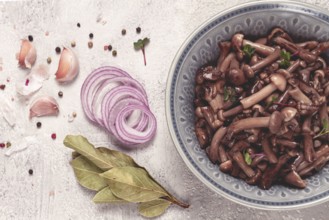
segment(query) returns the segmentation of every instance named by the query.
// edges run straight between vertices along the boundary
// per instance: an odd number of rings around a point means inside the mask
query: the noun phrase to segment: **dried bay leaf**
[[[139,210],[140,214],[146,217],[154,217],[162,214],[168,207],[172,203],[188,209],[189,205],[178,200],[168,192],[150,175],[146,169],[138,165],[130,156],[118,151],[113,150],[103,147],[95,148],[87,139],[82,136],[67,135],[64,141],[64,145],[76,151],[72,153],[73,160],[71,163],[79,183],[89,189],[99,191],[92,200],[96,203],[119,203],[130,202],[139,203]]]
[[[170,197],[166,191],[150,177],[148,173],[142,168],[132,167],[115,167],[110,170],[99,175],[104,178],[105,178],[113,193],[116,196],[130,202],[145,202],[155,200],[161,197]]]
[[[78,181],[82,186],[91,190],[98,191],[104,188],[104,187],[108,187],[106,182],[103,178],[98,175],[103,172],[103,171],[91,162],[86,159],[85,157],[81,156],[78,157],[71,161],[71,166],[73,167],[75,175]]]
[[[161,199],[157,199],[159,200],[156,200],[145,202],[140,203],[138,207],[139,212],[142,216],[146,217],[150,217],[150,218],[158,216],[164,213],[166,209],[170,206],[171,202]]]
[[[129,156],[121,152],[114,150],[109,149],[104,147],[100,147],[95,149],[100,152],[104,157],[105,158],[109,160],[113,166],[114,167],[123,167],[128,166],[135,167],[139,167],[139,165]]]
[[[93,145],[84,137],[80,135],[67,135],[64,140],[64,145],[76,151],[83,156],[93,163],[98,167],[104,171],[111,169],[113,166],[109,160],[105,158],[104,157],[101,152],[97,151]]]
[[[80,156],[82,154],[77,153],[79,152],[73,151],[72,154],[72,159],[74,159]]]
[[[128,202],[115,196],[112,192],[109,186],[107,186],[96,194],[93,199],[93,202],[98,203],[126,203]]]

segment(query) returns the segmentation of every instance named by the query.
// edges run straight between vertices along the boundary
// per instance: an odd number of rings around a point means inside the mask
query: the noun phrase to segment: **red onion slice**
[[[148,105],[147,95],[141,84],[124,71],[114,67],[106,66],[94,70],[86,79],[81,88],[81,100],[84,112],[89,119],[94,122],[107,129],[116,139],[127,147],[145,143],[152,139],[154,137],[156,129],[156,120]]]
[[[94,119],[93,121],[97,122],[99,125],[104,126],[102,115],[102,110],[105,108],[102,108],[102,100],[104,100],[106,95],[108,95],[106,100],[112,99],[111,95],[116,93],[118,98],[118,93],[116,88],[120,88],[120,92],[127,97],[131,96],[141,100],[147,105],[147,100],[145,91],[137,81],[131,78],[123,77],[116,77],[104,81],[100,87],[97,90],[92,100],[90,108],[92,113],[93,113]],[[113,100],[111,103],[118,101],[113,96]],[[107,108],[111,108],[111,105],[107,107]],[[114,90],[114,92],[110,91]]]
[[[91,104],[89,103],[93,100],[89,97],[94,97],[95,94],[99,85],[101,85],[103,81],[112,78],[120,76],[123,76],[130,77],[130,75],[124,71],[114,67],[109,66],[105,66],[94,70],[85,80],[82,86],[81,91],[81,98],[82,106],[84,106],[83,110],[88,118],[92,121],[94,121],[94,118],[90,108]]]
[[[156,122],[156,120],[154,116],[145,105],[140,105],[133,104],[123,107],[123,108],[117,116],[115,125],[117,134],[120,138],[125,140],[125,142],[130,142],[136,144],[144,143],[152,139],[155,134]],[[149,120],[148,126],[142,131],[139,131],[127,125],[125,120],[131,112],[133,110],[137,110],[135,109],[139,109],[143,111],[143,113],[147,115]]]
[[[115,126],[117,116],[124,107],[130,105],[134,104],[137,105],[144,105],[141,101],[133,98],[127,98],[119,101],[111,108],[108,109],[108,111],[104,112],[103,117],[105,124],[105,126],[110,133],[117,137],[117,134]],[[145,117],[141,117],[140,121],[138,121],[138,125],[140,123],[143,125],[147,119]]]

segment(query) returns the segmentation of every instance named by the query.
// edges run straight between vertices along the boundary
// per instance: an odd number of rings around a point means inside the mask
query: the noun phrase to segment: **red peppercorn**
[[[5,89],[6,85],[2,84],[1,86],[0,84],[0,89],[3,90]]]
[[[51,136],[51,138],[55,140],[56,138],[56,133],[53,133]]]
[[[5,147],[5,143],[0,143],[0,148],[4,148]]]
[[[26,79],[25,86],[28,86],[30,81],[29,79]]]

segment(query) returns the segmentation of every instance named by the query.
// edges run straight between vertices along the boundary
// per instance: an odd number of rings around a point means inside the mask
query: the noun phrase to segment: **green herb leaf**
[[[281,62],[279,64],[280,68],[284,68],[285,69],[289,67],[290,66],[291,54],[288,52],[284,50],[283,49],[280,53],[280,57],[282,58]]]
[[[97,191],[102,189],[107,186],[107,184],[105,180],[98,175],[103,172],[103,171],[96,166],[92,163],[82,156],[79,156],[72,161],[71,160],[71,165],[73,168],[76,177],[78,181],[82,186],[91,190]]]
[[[285,60],[290,61],[291,57],[291,55],[288,51],[282,50],[280,53],[280,57]]]
[[[115,167],[110,170],[99,175],[106,179],[114,195],[122,199],[126,200],[130,202],[146,202],[158,199],[162,197],[170,196],[164,189],[151,178],[147,171],[142,168],[130,167]]]
[[[93,199],[93,202],[98,203],[127,203],[127,201],[121,199],[115,196],[112,192],[110,188],[108,186],[104,188],[95,195]]]
[[[109,161],[113,166],[114,167],[123,167],[127,166],[136,167],[140,167],[131,157],[121,152],[114,150],[109,149],[104,147],[98,147],[100,148],[96,148],[96,151],[100,152],[104,158],[105,159]]]
[[[272,96],[271,101],[270,101],[266,103],[266,107],[264,108],[267,108],[271,106],[272,104],[278,100],[278,97],[276,96]]]
[[[155,200],[147,202],[140,203],[138,207],[139,212],[142,216],[146,217],[150,217],[150,218],[158,216],[164,213],[166,209],[170,206],[171,203],[168,201],[161,199],[157,199],[159,200]]]
[[[246,59],[251,59],[251,58],[255,51],[255,48],[251,47],[251,45],[247,44],[243,46],[243,51],[244,55],[248,58]]]
[[[329,124],[328,120],[324,119],[322,119],[322,130],[315,136],[312,138],[314,139],[324,135],[329,134]]]
[[[244,153],[244,158],[247,164],[250,165],[251,165],[252,161],[250,154],[246,151]]]
[[[150,39],[148,38],[143,38],[145,39],[140,39],[136,42],[134,42],[134,47],[136,50],[143,49],[150,41]]]
[[[322,126],[325,131],[328,131],[329,129],[329,124],[328,120],[324,119],[322,121]]]
[[[224,102],[228,101],[229,99],[231,102],[235,102],[236,100],[236,93],[234,89],[234,88],[226,86],[224,86]]]
[[[74,136],[76,135],[67,135],[64,140],[64,145],[76,151],[80,154],[82,155],[101,169],[105,171],[106,170],[113,168],[113,166],[110,161],[103,156],[101,152],[97,151],[91,143],[84,137],[80,135]]]

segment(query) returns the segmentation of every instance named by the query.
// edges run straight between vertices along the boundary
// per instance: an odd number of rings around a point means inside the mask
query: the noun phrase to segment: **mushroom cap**
[[[241,49],[243,43],[244,35],[239,33],[235,34],[232,38],[231,43],[232,41],[232,45],[235,51],[236,51],[237,59],[241,61],[243,59],[243,55],[244,55]]]
[[[297,113],[297,109],[292,107],[284,107],[281,111],[282,114],[284,118],[284,121],[287,122],[291,120],[295,117]]]
[[[253,78],[254,76],[254,72],[250,66],[245,64],[245,66],[244,64],[242,68],[244,75],[248,78]]]
[[[269,122],[269,128],[270,132],[274,134],[280,131],[281,126],[283,122],[284,118],[283,114],[278,111],[274,111],[270,117]]]
[[[272,83],[278,88],[276,89],[278,89],[283,92],[285,90],[287,83],[287,82],[285,78],[285,77],[280,74],[274,73],[270,78]]]
[[[256,105],[253,105],[252,110],[256,111],[256,110],[261,113],[265,112],[264,111],[264,107],[258,104],[254,104]]]
[[[231,83],[235,85],[235,86],[239,86],[244,84],[245,82],[246,84],[246,79],[244,73],[239,69],[230,69],[230,70],[227,75]]]

